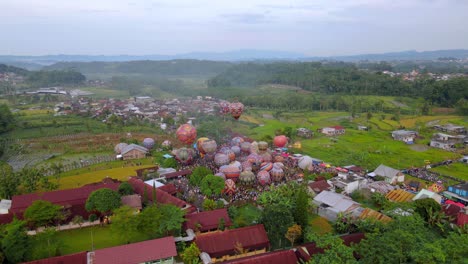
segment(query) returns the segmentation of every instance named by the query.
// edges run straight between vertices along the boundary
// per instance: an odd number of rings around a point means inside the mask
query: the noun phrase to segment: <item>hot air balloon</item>
[[[236,137],[232,138],[231,142],[231,146],[240,146],[244,141],[245,140],[241,137]]]
[[[276,155],[273,160],[276,162],[284,162],[284,157],[281,155]]]
[[[254,163],[258,163],[262,162],[262,160],[261,156],[260,156],[257,154],[251,153],[253,154],[251,154],[247,157],[247,161],[248,161],[253,164]]]
[[[197,149],[200,152],[198,153],[204,154],[206,153],[203,147],[203,143],[209,140],[210,139],[206,137],[202,137],[198,139],[196,143]]]
[[[282,168],[279,168],[275,166],[273,166],[272,170],[270,172],[271,178],[272,176],[273,181],[278,182],[279,182],[283,179],[284,175],[284,172]]]
[[[243,162],[242,163],[242,167],[244,170],[244,171],[246,170],[250,170],[251,172],[252,168],[252,163],[247,160]]]
[[[194,152],[194,150],[192,149],[184,148],[180,148],[175,151],[175,156],[176,160],[185,165],[190,164],[193,158]]]
[[[220,109],[220,113],[224,115],[228,114],[230,111],[230,106],[229,102],[225,101],[221,101],[219,104]]]
[[[298,161],[298,166],[302,169],[304,170],[305,169],[309,167],[312,163],[312,158],[309,156],[305,156],[301,157]]]
[[[222,153],[217,153],[214,158],[214,161],[216,165],[220,167],[221,166],[229,164],[229,160],[230,161],[228,156]]]
[[[263,162],[268,162],[272,161],[272,157],[270,153],[265,151],[266,152],[261,153],[260,156],[261,157]]]
[[[257,175],[257,180],[260,185],[264,186],[271,183],[271,180],[269,172],[265,171],[259,171]]]
[[[176,133],[178,140],[185,144],[190,145],[194,142],[197,136],[196,128],[189,124],[183,124],[177,129]]]
[[[238,167],[230,165],[226,166],[221,169],[220,167],[220,172],[221,172],[225,175],[227,179],[231,179],[234,181],[235,181],[239,178],[241,171]]]
[[[255,141],[251,143],[250,152],[253,153],[258,153],[259,151],[258,143]]]
[[[273,141],[274,145],[279,148],[283,148],[288,142],[288,140],[286,136],[282,135],[278,136],[275,136],[274,140]]]
[[[263,162],[260,167],[260,170],[270,171],[273,167],[273,163],[269,162]]]
[[[206,153],[204,157],[203,158],[207,161],[214,161],[215,154],[213,153]]]
[[[232,146],[231,149],[235,154],[237,156],[239,156],[241,151],[240,147],[238,146]]]
[[[235,161],[236,156],[234,152],[230,149],[225,150],[223,153],[226,154],[231,162],[234,161]]]
[[[215,140],[210,139],[202,142],[202,147],[205,153],[210,153],[208,154],[215,153],[217,149],[217,144]]]
[[[236,191],[236,187],[235,182],[231,179],[227,179],[225,182],[225,184],[224,193],[228,195],[233,195]]]
[[[244,105],[242,103],[238,102],[234,102],[230,104],[229,109],[230,107],[230,112],[233,118],[235,118],[237,121],[242,114],[244,107]]]
[[[226,177],[224,173],[220,172],[217,173],[213,175],[219,177],[223,178],[223,180],[226,180]]]
[[[259,151],[266,151],[268,148],[268,143],[264,141],[260,141],[259,143],[258,141],[258,147]]]
[[[142,143],[143,146],[148,149],[152,149],[154,147],[155,143],[154,139],[150,138],[145,138]]]
[[[251,143],[249,142],[242,142],[240,145],[241,151],[244,153],[250,153]]]
[[[247,170],[242,172],[241,171],[239,179],[241,182],[250,184],[254,182],[255,180],[255,176],[253,172],[249,170]]]
[[[128,144],[126,143],[120,143],[116,145],[114,149],[114,150],[117,154],[121,154],[121,153],[126,146],[127,148]]]
[[[273,163],[273,166],[279,168],[283,169],[284,168],[284,164],[281,162],[277,162]]]

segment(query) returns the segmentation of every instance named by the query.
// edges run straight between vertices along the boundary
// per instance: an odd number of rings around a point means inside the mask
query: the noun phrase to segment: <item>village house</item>
[[[444,132],[454,134],[466,134],[467,132],[464,126],[459,126],[451,124],[447,124],[445,125],[434,125],[433,128],[442,132]]]
[[[418,133],[414,131],[404,130],[397,130],[392,132],[392,138],[395,140],[404,142],[407,144],[413,144],[415,139],[418,135]]]
[[[203,232],[207,232],[216,230],[220,227],[220,223],[223,221],[224,228],[229,228],[232,224],[231,220],[229,216],[226,207],[221,209],[213,210],[196,213],[189,214],[185,215],[186,221],[183,225],[183,229],[191,229],[195,231]]]
[[[336,221],[337,217],[339,213],[351,213],[355,208],[361,207],[359,203],[355,202],[349,197],[334,192],[328,191],[322,191],[321,193],[314,197],[313,201],[317,206],[317,214],[331,221]]]
[[[430,146],[433,147],[442,149],[452,151],[456,149],[458,144],[464,144],[468,138],[465,137],[467,136],[461,135],[457,135],[455,136],[447,134],[441,133],[435,133],[432,138],[430,142]]]
[[[228,229],[224,231],[211,232],[197,235],[194,241],[202,253],[202,258],[210,259],[212,263],[227,261],[228,260],[267,252],[270,246],[270,243],[264,227],[261,223],[257,225],[250,226],[234,229]],[[240,247],[248,253],[240,254],[236,250]]]
[[[320,129],[319,128],[319,132],[328,136],[336,136],[345,134],[345,128],[341,126],[335,126],[331,127],[327,127]]]
[[[372,173],[368,174],[371,177],[379,176],[384,177],[386,182],[390,184],[395,184],[404,182],[404,174],[400,171],[387,166],[380,164]]]
[[[140,159],[145,157],[148,152],[148,149],[144,147],[135,144],[131,144],[123,148],[120,155],[123,160],[136,159]]]
[[[306,128],[299,128],[296,130],[297,136],[307,138],[311,138],[313,134],[314,133],[310,130]]]
[[[420,199],[431,198],[437,202],[437,203],[441,204],[442,202],[442,196],[434,192],[430,191],[426,189],[421,189],[416,196],[414,196],[412,200],[415,201]]]
[[[345,193],[350,194],[355,191],[360,189],[362,186],[366,181],[364,178],[350,172],[346,173],[347,172],[339,172],[338,175],[330,180],[331,184],[333,185],[335,189],[340,189]]]
[[[320,180],[319,180],[312,182],[308,184],[308,191],[316,195],[322,192],[323,191],[328,191],[332,189],[332,186],[324,179]]]
[[[415,195],[402,189],[396,189],[391,191],[385,196],[389,201],[396,202],[400,202],[398,203],[404,202],[408,202],[412,201],[415,196]]]
[[[448,187],[447,191],[446,191],[443,193],[446,197],[464,202],[464,204],[467,204],[468,202],[468,183],[464,182],[466,183],[461,183],[456,185],[450,186]]]

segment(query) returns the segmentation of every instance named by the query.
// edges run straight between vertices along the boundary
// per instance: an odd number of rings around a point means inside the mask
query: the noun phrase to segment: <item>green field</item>
[[[468,164],[464,163],[454,163],[449,165],[436,167],[437,168],[432,168],[431,171],[434,171],[440,173],[444,175],[448,175],[456,177],[461,179],[465,181],[468,181]]]
[[[293,141],[301,141],[302,149],[294,151],[315,157],[339,166],[349,165],[353,164],[363,166],[367,169],[371,170],[382,164],[400,169],[423,166],[426,159],[434,163],[449,159],[453,160],[459,158],[459,154],[425,146],[434,131],[425,127],[426,123],[437,120],[441,123],[459,123],[464,121],[465,117],[455,116],[423,116],[419,117],[409,116],[403,116],[399,122],[388,118],[388,114],[383,120],[381,116],[374,115],[367,124],[366,118],[362,115],[351,120],[349,114],[345,112],[319,112],[281,113],[278,118],[273,118],[274,112],[261,110],[252,110],[240,119],[251,123],[256,127],[252,128],[243,125],[236,126],[236,132],[244,133],[256,140],[261,140],[267,137],[274,137],[276,130],[288,127],[296,128],[305,127],[314,131],[314,135],[310,140],[292,136]],[[407,129],[420,130],[422,138],[417,140],[418,145],[407,145],[402,142],[394,141],[391,137],[391,131],[398,129],[402,123],[408,124]],[[346,134],[334,138],[328,137],[316,132],[319,127],[339,125],[346,127]],[[464,168],[457,167],[444,174],[459,177],[466,174]],[[360,131],[356,129],[359,124],[370,126],[371,131]],[[413,127],[417,125],[421,127]]]

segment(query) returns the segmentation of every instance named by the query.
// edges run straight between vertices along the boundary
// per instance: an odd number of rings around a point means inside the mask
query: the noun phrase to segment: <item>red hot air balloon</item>
[[[242,103],[238,102],[234,102],[230,104],[229,109],[230,107],[230,112],[233,118],[235,118],[237,121],[242,114],[244,107],[244,105]]]
[[[273,141],[274,145],[279,148],[283,148],[288,142],[288,140],[286,136],[282,135],[278,136],[275,136],[274,140]]]
[[[177,129],[176,134],[176,135],[179,140],[180,141],[185,144],[190,145],[194,142],[197,136],[197,133],[196,128],[189,124],[183,124]]]

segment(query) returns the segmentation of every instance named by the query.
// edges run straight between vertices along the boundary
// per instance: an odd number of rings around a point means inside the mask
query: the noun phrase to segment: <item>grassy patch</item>
[[[440,173],[444,175],[447,175],[459,178],[465,181],[468,181],[468,164],[460,163],[454,163],[449,165],[436,167],[431,169],[433,171]]]
[[[311,231],[317,234],[324,234],[328,233],[333,232],[333,228],[326,218],[324,218],[317,215],[314,215],[310,221],[309,220],[309,224]]]
[[[124,181],[128,180],[128,176],[136,176],[135,170],[142,168],[150,167],[153,165],[143,165],[137,166],[114,168],[112,169],[99,170],[90,167],[83,170],[88,170],[89,172],[73,176],[64,177],[60,179],[60,185],[59,189],[66,189],[77,188],[87,184],[98,182],[107,177],[108,177]]]

